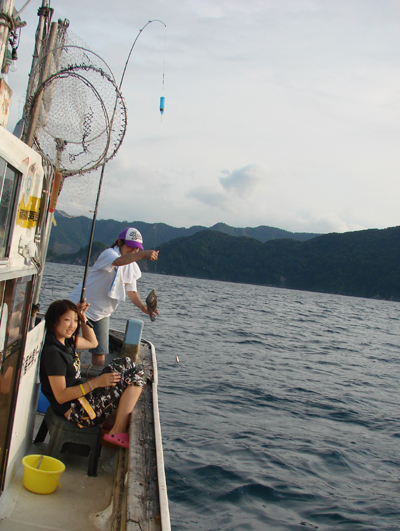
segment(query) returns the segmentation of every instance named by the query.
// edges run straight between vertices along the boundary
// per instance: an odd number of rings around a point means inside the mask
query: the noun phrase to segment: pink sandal
[[[108,442],[114,445],[120,446],[121,447],[127,449],[129,448],[129,435],[126,433],[118,433],[116,434],[104,434],[103,439]]]

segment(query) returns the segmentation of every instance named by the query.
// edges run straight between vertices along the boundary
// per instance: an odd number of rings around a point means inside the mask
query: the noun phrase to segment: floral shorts
[[[103,369],[102,373],[113,372],[117,372],[121,375],[121,379],[116,386],[97,388],[78,399],[71,401],[71,412],[68,419],[82,428],[91,426],[101,424],[117,409],[120,397],[128,385],[134,385],[144,388],[146,384],[146,378],[145,371],[128,357],[123,358],[115,358],[108,366]]]

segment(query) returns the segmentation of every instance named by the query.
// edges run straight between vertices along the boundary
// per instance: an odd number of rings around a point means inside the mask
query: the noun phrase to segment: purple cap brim
[[[132,248],[139,248],[143,250],[144,249],[142,244],[136,241],[134,241],[124,240],[124,243],[128,246]]]

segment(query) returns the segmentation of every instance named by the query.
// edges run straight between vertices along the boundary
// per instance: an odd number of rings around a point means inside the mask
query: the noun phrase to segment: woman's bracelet
[[[89,385],[91,389],[92,392],[94,389],[89,379],[87,382]]]
[[[82,384],[80,384],[81,391],[82,391],[84,397],[86,394],[86,393]]]
[[[93,327],[92,323],[88,320],[84,321],[81,322],[90,328],[93,329]]]

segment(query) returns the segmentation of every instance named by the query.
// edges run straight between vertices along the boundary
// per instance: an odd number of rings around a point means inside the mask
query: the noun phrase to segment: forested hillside
[[[236,237],[212,230],[205,230],[190,236],[172,240],[159,246],[160,253],[158,263],[144,261],[138,262],[145,271],[200,278],[266,285],[287,288],[366,297],[400,300],[400,226],[381,230],[370,230],[320,236],[303,242],[290,239],[278,239],[263,243],[256,239],[242,236]],[[51,261],[79,264],[84,264],[87,252],[82,248],[78,253],[58,256],[51,252],[47,258]],[[92,263],[106,246],[98,241],[93,247]]]
[[[247,238],[234,238],[223,234],[210,231],[204,231],[193,236],[172,241],[160,247],[160,256],[157,266],[157,272],[178,275],[246,283],[250,283],[338,294],[400,300],[400,226],[382,230],[370,230],[320,236],[305,242],[284,239],[269,241],[264,244],[256,240]]]
[[[254,228],[235,228],[222,223],[217,224],[210,228],[201,226],[193,226],[189,228],[178,228],[162,223],[156,223],[152,224],[139,221],[125,221],[121,222],[110,219],[108,220],[97,220],[94,235],[94,241],[102,242],[106,246],[110,246],[115,240],[120,232],[128,226],[136,227],[142,234],[146,248],[153,248],[176,238],[190,236],[207,229],[238,237],[245,236],[258,239],[262,242],[278,238],[291,238],[302,241],[315,237],[318,234],[308,233],[293,233],[272,227],[262,226]],[[71,217],[56,211],[55,216],[56,225],[52,229],[49,245],[49,249],[58,255],[75,253],[88,244],[92,220],[83,216]]]

